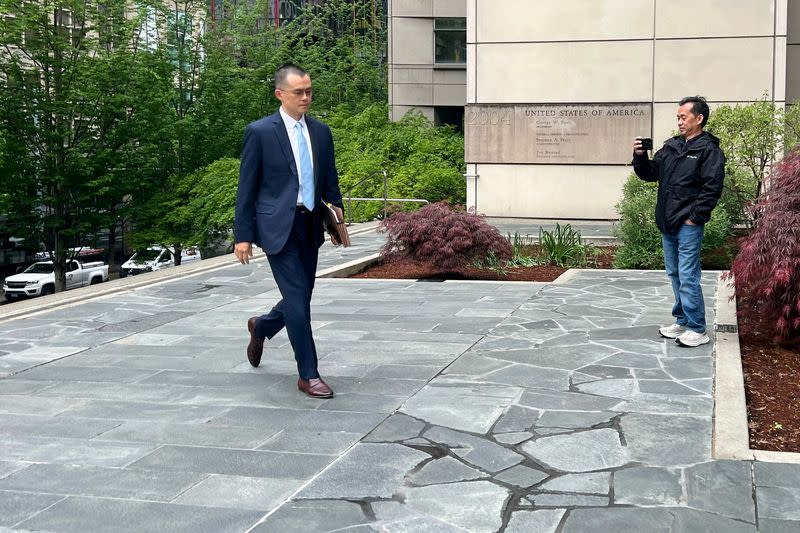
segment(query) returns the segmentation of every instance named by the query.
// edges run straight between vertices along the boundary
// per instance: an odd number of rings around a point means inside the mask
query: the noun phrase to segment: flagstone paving
[[[159,283],[0,323],[0,532],[41,531],[56,533],[115,532],[507,532],[800,532],[800,465],[714,460],[711,455],[713,345],[686,350],[658,336],[656,325],[668,322],[672,295],[663,272],[583,271],[564,284],[431,282],[319,279],[312,304],[321,371],[337,393],[330,401],[310,400],[296,391],[296,369],[285,333],[268,342],[261,367],[253,370],[245,359],[246,319],[272,305],[280,297],[264,260]],[[356,236],[351,250],[323,247],[320,269],[376,252],[383,238],[372,234]],[[708,273],[703,279],[710,324],[716,276]]]

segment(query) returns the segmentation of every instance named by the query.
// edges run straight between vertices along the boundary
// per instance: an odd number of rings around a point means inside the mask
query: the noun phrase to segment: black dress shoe
[[[323,399],[332,398],[334,394],[330,387],[320,378],[315,378],[307,380],[300,378],[298,381],[298,389],[310,397],[314,398]]]
[[[255,332],[257,317],[251,317],[247,323],[248,330],[250,334],[250,341],[247,347],[247,354],[248,360],[253,367],[258,367],[263,353],[264,338],[255,336]]]

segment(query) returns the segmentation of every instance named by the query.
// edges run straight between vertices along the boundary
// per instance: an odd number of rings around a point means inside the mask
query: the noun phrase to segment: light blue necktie
[[[303,127],[302,123],[298,121],[295,126],[296,130],[299,153],[301,178],[301,190],[303,203],[308,210],[313,210],[314,206],[314,180],[312,163],[309,148],[303,133]]]

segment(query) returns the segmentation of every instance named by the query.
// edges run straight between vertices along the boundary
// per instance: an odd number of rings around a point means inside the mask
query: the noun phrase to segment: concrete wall
[[[436,105],[551,104],[596,104],[643,103],[652,106],[650,132],[658,146],[676,130],[675,113],[677,100],[689,94],[702,94],[712,105],[746,103],[766,96],[780,106],[800,98],[800,0],[502,0],[390,0],[390,102],[395,120],[411,109],[419,109],[431,118]],[[617,218],[614,205],[621,195],[621,185],[632,168],[622,165],[518,164],[488,164],[467,161],[467,202],[490,216],[512,216],[588,218]],[[439,16],[467,16],[467,70],[450,70],[433,66],[433,18]]]
[[[676,101],[689,94],[702,94],[713,104],[747,102],[766,96],[780,105],[800,95],[800,7],[785,0],[559,0],[503,0],[501,10],[497,1],[467,0],[468,31],[467,104],[567,104],[652,103],[652,133],[658,146],[675,130]],[[468,164],[468,173],[480,175],[477,179],[468,179],[468,202],[477,202],[477,210],[488,215],[566,218],[616,218],[614,207],[621,195],[621,186],[632,168],[620,165],[538,165]]]
[[[443,66],[434,64],[434,17],[466,17],[465,0],[389,0],[389,101],[393,121],[397,120],[410,110],[415,109],[433,119],[435,106],[461,106],[465,105],[466,71],[464,66]]]

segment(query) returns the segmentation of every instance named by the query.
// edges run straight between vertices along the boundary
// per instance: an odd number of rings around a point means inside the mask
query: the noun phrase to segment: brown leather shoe
[[[259,338],[255,334],[255,330],[257,319],[257,317],[251,317],[247,322],[248,330],[250,334],[250,341],[247,347],[247,356],[250,363],[253,367],[258,367],[263,353],[264,337]]]
[[[333,397],[333,392],[327,384],[320,378],[306,380],[302,379],[298,379],[298,389],[310,397],[315,398],[324,399]]]

